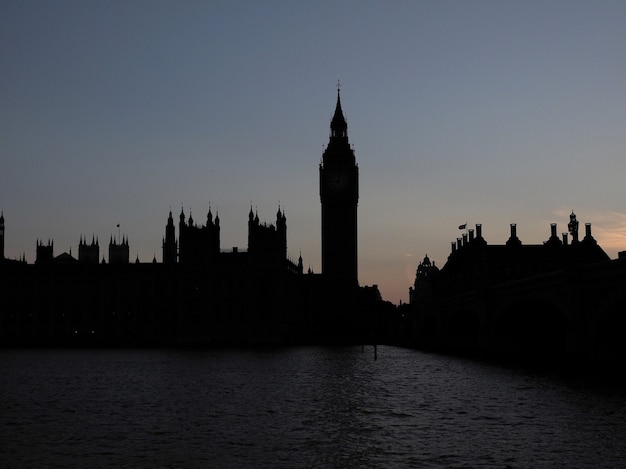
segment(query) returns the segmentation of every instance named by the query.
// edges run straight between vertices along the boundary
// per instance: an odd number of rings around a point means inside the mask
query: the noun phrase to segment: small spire
[[[340,86],[338,81],[337,90],[337,100],[335,112],[333,117],[331,121],[331,137],[347,137],[347,123],[344,117],[342,110],[340,96]]]

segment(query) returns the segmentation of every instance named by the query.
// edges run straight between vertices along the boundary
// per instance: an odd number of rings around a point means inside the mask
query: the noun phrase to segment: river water
[[[350,467],[595,468],[626,467],[626,393],[614,385],[596,383],[591,377],[517,369],[400,348],[378,346],[377,361],[372,346],[336,348],[310,347],[244,350],[78,350],[0,350],[0,468],[67,467],[235,468]]]

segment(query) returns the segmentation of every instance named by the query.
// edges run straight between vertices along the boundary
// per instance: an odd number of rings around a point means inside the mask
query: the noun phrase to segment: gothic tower
[[[0,212],[0,261],[4,259],[5,258],[4,254],[5,226],[5,222],[3,214],[3,212]]]
[[[250,264],[256,267],[262,266],[265,268],[279,271],[285,268],[287,257],[287,233],[286,216],[284,212],[279,208],[276,215],[276,225],[273,224],[261,223],[259,219],[258,214],[254,214],[251,207],[248,218],[248,253]]]
[[[338,87],[336,109],[330,125],[330,137],[328,145],[323,154],[320,166],[320,188],[322,223],[322,275],[334,283],[349,286],[358,286],[357,229],[358,177],[358,168],[353,150],[349,144],[347,132],[347,123],[342,112],[339,87]]]
[[[129,264],[129,244],[127,236],[122,236],[121,240],[117,240],[111,235],[109,247],[109,264]]]
[[[178,247],[177,242],[175,238],[175,228],[172,213],[170,209],[168,220],[166,227],[166,231],[162,246],[163,252],[162,256],[164,264],[175,264],[177,260],[177,255]]]
[[[217,260],[220,250],[220,220],[218,214],[214,219],[210,208],[207,217],[207,222],[206,226],[198,226],[194,223],[191,212],[187,223],[185,221],[185,216],[181,208],[179,227],[178,254],[179,263],[188,264],[212,264]]]
[[[78,260],[82,263],[95,264],[99,264],[99,243],[97,239],[92,236],[92,241],[90,245],[88,244],[86,239],[81,236],[79,243],[79,255]]]

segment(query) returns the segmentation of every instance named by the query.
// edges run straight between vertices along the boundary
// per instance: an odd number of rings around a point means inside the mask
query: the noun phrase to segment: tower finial
[[[337,90],[338,94],[340,92],[341,84],[339,78],[337,81]]]

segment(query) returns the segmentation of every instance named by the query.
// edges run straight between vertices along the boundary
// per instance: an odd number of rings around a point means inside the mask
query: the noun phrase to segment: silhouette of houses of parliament
[[[2,251],[1,264],[3,297],[11,305],[0,317],[0,340],[7,344],[206,344],[362,342],[372,328],[372,312],[383,302],[376,286],[359,288],[357,273],[357,226],[358,170],[349,142],[338,89],[335,112],[331,121],[330,139],[320,166],[320,195],[322,206],[322,274],[304,273],[302,256],[295,262],[287,255],[287,216],[279,206],[274,224],[261,223],[251,206],[248,216],[248,245],[246,250],[223,251],[220,246],[220,218],[209,209],[204,224],[199,225],[181,210],[178,223],[178,239],[174,219],[170,209],[162,242],[162,263],[129,262],[129,239],[119,234],[110,238],[107,263],[101,253],[98,238],[94,236],[90,241],[80,235],[77,260],[69,252],[54,257],[54,242],[37,240],[35,265],[4,259],[4,216],[0,218]]]
[[[475,352],[479,351],[529,353],[559,352],[576,357],[626,356],[623,338],[626,322],[620,312],[626,299],[626,251],[612,262],[593,238],[590,224],[585,224],[585,235],[579,240],[579,223],[572,211],[567,232],[558,237],[556,224],[551,224],[549,240],[539,245],[524,245],[517,236],[517,226],[512,223],[510,237],[504,245],[489,245],[483,237],[480,223],[453,242],[446,264],[440,269],[427,255],[418,266],[409,304],[396,308],[381,299],[377,286],[360,287],[358,282],[357,209],[359,194],[359,169],[348,136],[339,90],[328,143],[319,166],[319,191],[321,206],[322,273],[304,272],[302,257],[295,262],[287,255],[287,219],[283,208],[278,207],[275,224],[261,223],[251,206],[248,216],[248,249],[223,251],[220,244],[220,218],[209,209],[204,223],[199,225],[181,210],[177,229],[170,209],[162,242],[162,262],[130,263],[128,237],[110,236],[107,263],[95,235],[90,241],[80,235],[77,260],[70,252],[54,257],[54,241],[36,240],[36,263],[5,259],[5,214],[0,213],[0,291],[5,305],[0,316],[0,343],[11,345],[54,345],[89,344],[112,345],[344,343],[390,342],[425,348]]]

